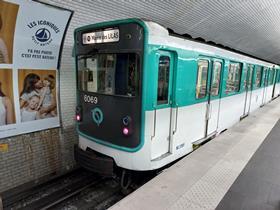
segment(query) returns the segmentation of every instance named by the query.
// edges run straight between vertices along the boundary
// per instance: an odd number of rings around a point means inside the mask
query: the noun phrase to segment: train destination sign
[[[111,30],[107,30],[95,32],[85,33],[82,35],[83,43],[84,44],[90,44],[101,43],[118,42],[119,40],[119,29],[115,29]]]

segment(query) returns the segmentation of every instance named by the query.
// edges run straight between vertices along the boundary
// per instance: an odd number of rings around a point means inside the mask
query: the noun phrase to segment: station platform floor
[[[280,114],[280,99],[279,97],[268,104],[252,113],[247,117],[226,131],[199,148],[170,167],[149,182],[144,185],[110,208],[110,210],[141,209],[141,210],[158,209],[216,209],[220,210],[239,209],[280,209]]]

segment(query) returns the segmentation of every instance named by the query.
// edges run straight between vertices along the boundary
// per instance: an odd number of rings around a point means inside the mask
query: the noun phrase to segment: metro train
[[[107,176],[114,175],[116,168],[134,171],[149,171],[160,168],[193,151],[195,147],[219,134],[268,102],[280,95],[280,69],[278,65],[261,60],[236,52],[183,37],[175,36],[164,27],[154,22],[137,19],[126,19],[95,24],[77,28],[74,33],[75,41],[74,53],[76,62],[77,88],[77,105],[76,110],[77,130],[79,137],[79,144],[75,146],[75,159],[83,167]]]

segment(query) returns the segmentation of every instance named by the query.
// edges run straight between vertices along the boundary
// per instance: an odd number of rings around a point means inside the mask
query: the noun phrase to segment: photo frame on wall
[[[73,13],[72,11],[42,3],[37,1],[23,0],[1,0],[0,3],[0,139],[12,136],[56,127],[60,127],[59,110],[59,82],[58,84],[60,58],[66,31]]]

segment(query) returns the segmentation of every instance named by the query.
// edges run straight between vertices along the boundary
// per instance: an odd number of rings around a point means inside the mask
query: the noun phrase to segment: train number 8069
[[[97,104],[98,102],[98,98],[94,96],[84,95],[84,101],[87,103]]]

